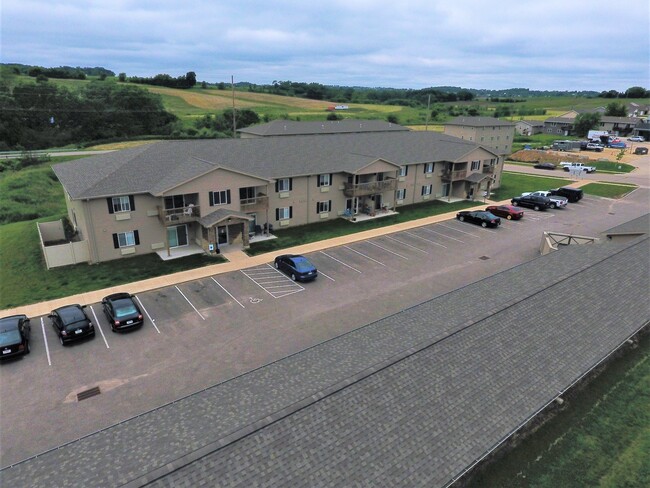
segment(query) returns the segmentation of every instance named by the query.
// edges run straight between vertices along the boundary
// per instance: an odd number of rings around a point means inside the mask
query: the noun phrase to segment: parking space
[[[589,197],[562,210],[541,212],[526,210],[522,221],[503,220],[499,228],[489,229],[453,219],[306,254],[317,267],[320,275],[314,282],[296,283],[269,263],[139,294],[135,298],[145,316],[142,328],[127,333],[112,333],[100,304],[90,304],[86,310],[97,327],[95,338],[62,348],[48,317],[32,317],[32,353],[25,358],[1,366],[3,387],[17,394],[2,399],[5,414],[0,420],[0,429],[8,434],[14,446],[9,456],[3,452],[3,463],[10,463],[77,437],[100,425],[113,423],[287,355],[463,285],[535,257],[543,231],[573,232],[587,236],[626,221],[625,213],[644,203],[628,203]],[[90,417],[85,425],[56,427],[57,416],[70,414],[69,393],[96,384],[111,385],[110,393],[93,400],[82,412]],[[23,419],[42,418],[43,435],[23,437],[17,429],[26,429]],[[133,391],[126,384],[138,389],[137,401],[131,403]]]

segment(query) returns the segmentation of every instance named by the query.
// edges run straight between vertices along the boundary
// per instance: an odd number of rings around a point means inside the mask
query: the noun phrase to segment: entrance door
[[[257,224],[256,221],[256,214],[254,213],[249,213],[248,216],[253,218],[253,220],[249,221],[249,228],[248,230],[249,234],[255,234],[255,228]]]
[[[167,235],[170,248],[179,247],[188,245],[188,238],[187,225],[178,225],[180,226],[167,227]]]
[[[450,183],[443,183],[442,186],[442,196],[445,197],[449,196],[450,192]]]
[[[228,231],[227,226],[218,226],[217,229],[217,238],[218,244],[219,246],[223,246],[228,245]]]

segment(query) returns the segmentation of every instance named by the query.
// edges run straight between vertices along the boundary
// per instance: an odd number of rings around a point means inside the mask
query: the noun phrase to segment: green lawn
[[[525,192],[550,189],[568,185],[574,181],[567,178],[563,178],[536,176],[519,173],[509,172],[503,172],[501,183],[501,187],[494,192],[492,199],[497,200],[503,200],[520,195]]]
[[[590,183],[581,187],[585,193],[598,196],[617,199],[624,196],[638,187],[635,185],[620,184],[600,183]]]

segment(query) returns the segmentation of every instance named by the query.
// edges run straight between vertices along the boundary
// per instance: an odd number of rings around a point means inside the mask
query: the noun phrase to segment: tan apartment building
[[[206,252],[217,252],[225,246],[249,247],[250,237],[263,231],[320,222],[343,217],[353,221],[358,216],[398,210],[402,206],[439,198],[445,201],[479,197],[481,189],[500,181],[499,155],[475,142],[434,132],[396,131],[390,132],[161,142],[55,165],[54,172],[64,187],[69,217],[81,239],[88,243],[90,262],[101,262],[135,254],[161,252],[171,255],[185,246],[199,246]]]

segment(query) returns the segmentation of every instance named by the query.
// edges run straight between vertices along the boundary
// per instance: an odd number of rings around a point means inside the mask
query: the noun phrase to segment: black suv
[[[511,204],[517,206],[521,206],[531,208],[536,211],[545,210],[550,207],[552,203],[550,199],[544,196],[530,195],[521,196],[511,198]]]
[[[573,203],[577,202],[583,198],[583,190],[578,188],[568,187],[563,187],[559,188],[550,190],[551,195],[556,195],[563,196],[567,198],[569,202]]]

